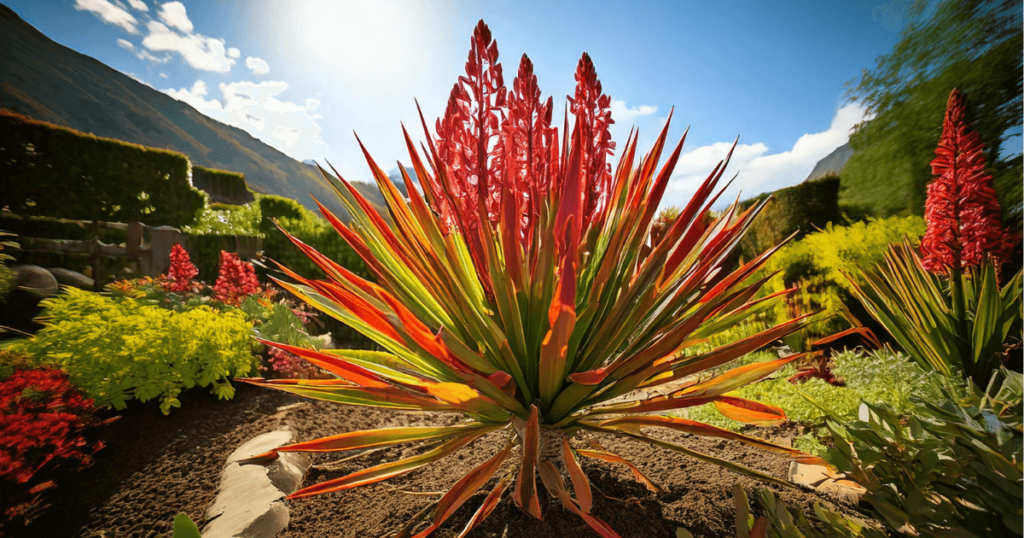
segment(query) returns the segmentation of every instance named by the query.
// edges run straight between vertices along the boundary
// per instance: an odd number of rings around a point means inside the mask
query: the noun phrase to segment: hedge
[[[841,216],[838,203],[840,177],[833,175],[829,175],[818,179],[801,183],[797,185],[770,193],[771,198],[739,244],[739,254],[743,260],[748,260],[773,247],[795,232],[799,232],[797,239],[818,228],[823,228],[830,222],[838,222]],[[764,194],[753,199],[742,202],[741,207],[745,209],[765,199],[770,194]]]
[[[249,204],[255,201],[254,195],[245,182],[244,174],[193,165],[192,170],[192,182],[193,186],[205,192],[209,195],[212,202],[219,203],[237,205]]]
[[[264,235],[263,250],[266,257],[279,263],[307,278],[323,278],[323,272],[283,234],[275,227],[274,220],[294,236],[336,262],[364,278],[371,279],[370,274],[363,261],[328,222],[302,206],[294,200],[274,195],[259,195],[259,204],[262,215],[261,230]]]
[[[189,183],[190,160],[178,152],[151,148],[112,139],[98,137],[48,123],[36,121],[0,108],[0,177],[4,178],[5,189],[0,189],[0,204],[23,216],[54,216],[73,219],[125,222],[139,221],[151,225],[183,226],[194,222],[197,212],[206,204],[206,196]]]

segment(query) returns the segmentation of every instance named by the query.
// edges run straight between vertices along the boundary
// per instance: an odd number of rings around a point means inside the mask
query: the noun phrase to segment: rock
[[[59,284],[78,288],[91,291],[94,289],[94,280],[91,278],[79,272],[61,268],[48,268],[47,270],[54,276]]]
[[[845,475],[835,473],[824,466],[803,464],[791,461],[788,479],[793,483],[804,486],[819,493],[831,494],[855,504],[859,503],[860,499],[866,491],[862,486],[845,478]]]
[[[208,525],[202,531],[203,538],[271,538],[285,529],[289,521],[288,508],[282,501],[286,495],[295,491],[301,483],[303,475],[310,464],[310,456],[300,453],[284,453],[274,462],[266,466],[255,464],[239,465],[239,461],[268,451],[288,443],[292,440],[292,432],[286,428],[260,435],[243,444],[227,458],[227,464],[222,472],[220,488],[216,498],[206,514]]]
[[[16,284],[19,289],[26,291],[38,296],[47,296],[56,295],[59,291],[59,287],[57,279],[46,269],[42,267],[34,265],[21,265],[12,267],[16,277]]]

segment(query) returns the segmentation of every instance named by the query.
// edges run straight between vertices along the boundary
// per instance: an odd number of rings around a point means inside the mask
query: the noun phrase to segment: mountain
[[[839,174],[849,159],[853,154],[853,150],[849,143],[847,142],[816,163],[810,174],[804,181],[808,181],[832,174]]]
[[[213,120],[191,107],[89,57],[56,43],[17,16],[10,8],[0,5],[0,106],[33,118],[101,136],[128,141],[147,146],[175,150],[186,155],[197,165],[243,173],[248,184],[257,192],[293,198],[312,210],[317,208],[310,193],[341,217],[348,217],[341,204],[316,167],[295,160],[237,128]],[[376,185],[362,183],[355,186],[371,201],[383,202]]]

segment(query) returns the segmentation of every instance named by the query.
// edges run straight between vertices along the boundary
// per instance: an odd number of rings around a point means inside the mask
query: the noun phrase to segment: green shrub
[[[263,219],[261,225],[265,238],[263,244],[264,255],[307,278],[320,278],[324,276],[321,270],[286,237],[274,224],[274,218],[281,227],[297,238],[344,267],[364,278],[369,278],[369,273],[363,261],[326,220],[309,211],[293,200],[271,195],[259,195],[259,204]]]
[[[262,237],[263,233],[260,226],[262,218],[259,205],[254,203],[246,205],[212,204],[203,208],[198,215],[195,223],[182,228],[183,232],[192,236],[204,235],[245,236]]]
[[[67,287],[59,296],[43,301],[44,311],[39,320],[46,326],[23,345],[23,349],[44,363],[54,365],[68,372],[71,381],[99,404],[124,409],[127,400],[134,398],[144,402],[155,398],[160,400],[160,409],[165,413],[181,404],[177,397],[184,388],[212,386],[212,392],[222,399],[232,398],[234,391],[227,377],[250,375],[257,362],[251,351],[251,326],[240,311],[218,312],[204,305],[180,313],[142,304],[130,298],[115,300],[93,293]]]
[[[1021,374],[1004,370],[994,375],[1003,378],[1002,386],[990,382],[988,395],[972,389],[967,399],[948,392],[940,398],[916,399],[909,413],[901,412],[886,404],[870,405],[869,421],[846,421],[837,416],[828,422],[834,447],[827,457],[838,469],[867,490],[863,499],[887,526],[903,535],[933,538],[952,536],[964,537],[1021,536],[1024,499],[1021,488],[1024,467],[1021,426],[1022,422]]]
[[[16,277],[12,269],[7,266],[7,262],[14,259],[5,250],[9,251],[9,249],[18,247],[17,243],[6,239],[14,236],[0,229],[0,306],[6,302],[6,296],[14,289],[16,282]]]
[[[194,165],[192,169],[192,182],[193,186],[207,193],[212,202],[237,205],[249,204],[255,201],[254,193],[248,187],[244,178],[244,174]]]
[[[64,218],[121,222],[139,221],[151,225],[182,226],[194,222],[197,213],[206,203],[206,195],[192,186],[189,180],[190,160],[178,152],[151,148],[112,139],[102,138],[47,123],[35,121],[0,109],[0,177],[4,177],[4,188],[0,190],[0,204],[23,216],[56,216]]]
[[[755,256],[773,247],[795,232],[800,232],[801,236],[826,225],[831,222],[838,222],[841,217],[838,204],[838,197],[840,180],[838,176],[830,175],[812,181],[808,181],[770,193],[771,199],[753,225],[740,242],[739,253],[742,260],[750,260]],[[768,197],[768,193],[742,203],[742,207],[746,209]]]
[[[869,220],[844,226],[826,225],[823,230],[809,234],[799,241],[787,245],[773,256],[758,277],[779,271],[763,288],[764,293],[772,293],[796,286],[800,289],[778,303],[774,311],[775,320],[789,319],[793,316],[813,312],[823,312],[831,316],[810,326],[800,335],[803,340],[812,340],[835,333],[849,326],[840,314],[848,307],[853,310],[856,318],[863,323],[871,320],[862,310],[858,301],[853,297],[850,283],[844,273],[859,279],[858,284],[864,284],[859,268],[871,268],[881,261],[890,244],[899,242],[907,235],[915,246],[926,228],[922,217],[911,216]],[[807,345],[805,341],[792,346],[798,348]]]

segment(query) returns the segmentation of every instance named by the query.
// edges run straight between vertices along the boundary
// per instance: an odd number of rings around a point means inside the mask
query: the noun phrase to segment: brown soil
[[[301,401],[285,394],[239,385],[235,399],[222,403],[201,392],[185,395],[183,406],[165,417],[153,406],[134,406],[100,435],[107,445],[91,468],[58,479],[59,486],[48,497],[52,507],[28,528],[6,529],[13,537],[145,538],[169,535],[174,514],[184,511],[202,527],[205,510],[214,499],[225,458],[243,442],[287,423],[300,441],[356,429],[412,425],[436,425],[455,420],[449,416],[393,412],[314,401],[279,414],[276,407]],[[625,538],[674,537],[677,527],[687,528],[697,537],[734,537],[733,484],[738,482],[749,490],[766,485],[676,453],[628,439],[600,435],[596,439],[610,451],[627,457],[664,490],[659,495],[646,490],[624,467],[593,460],[583,460],[583,468],[594,488],[594,514],[607,522]],[[501,434],[493,434],[441,462],[385,482],[306,499],[290,501],[291,521],[281,538],[392,537],[410,519],[465,474],[502,448]],[[597,537],[581,520],[542,493],[543,521],[535,520],[514,506],[507,494],[492,516],[470,535],[476,538]],[[736,443],[657,431],[660,437],[785,479],[789,460]],[[364,467],[417,453],[417,448],[403,446],[371,453],[343,464],[323,466],[345,455],[316,454],[304,485],[339,477]],[[769,486],[791,506],[809,510],[814,503],[849,513],[852,508],[811,492]],[[458,535],[489,489],[487,485],[433,535],[448,538]],[[775,429],[767,436],[792,437],[793,430]]]

